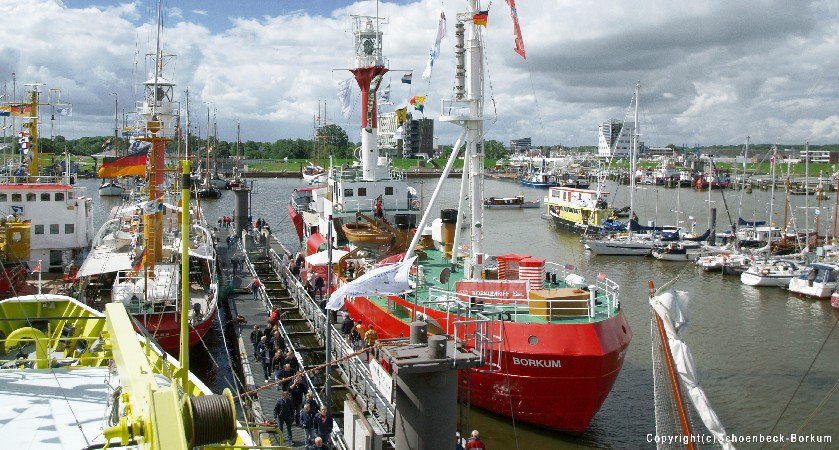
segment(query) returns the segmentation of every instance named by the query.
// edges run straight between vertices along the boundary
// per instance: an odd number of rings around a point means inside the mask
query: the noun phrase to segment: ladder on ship
[[[470,429],[472,376],[473,371],[490,372],[496,372],[501,370],[501,345],[503,341],[503,320],[472,311],[468,306],[463,316],[470,317],[474,315],[474,319],[470,319],[454,322],[456,341],[460,338],[468,345],[472,345],[481,357],[480,366],[474,369],[464,369],[458,371],[458,428],[461,439],[465,439]],[[462,305],[458,301],[458,308]]]

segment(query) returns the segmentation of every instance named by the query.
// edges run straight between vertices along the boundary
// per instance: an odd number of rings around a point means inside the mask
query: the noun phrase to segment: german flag
[[[488,14],[488,10],[484,10],[486,11],[479,11],[475,14],[473,16],[473,23],[476,25],[487,27]]]
[[[148,153],[148,148],[139,152],[127,155],[102,164],[98,171],[99,178],[112,178],[121,176],[144,175],[146,172]]]

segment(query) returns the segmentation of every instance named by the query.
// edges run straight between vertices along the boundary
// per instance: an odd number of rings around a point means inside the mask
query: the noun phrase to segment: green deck
[[[606,280],[589,281],[589,283],[597,286],[594,314],[591,318],[586,312],[578,311],[576,315],[565,316],[549,319],[531,314],[527,301],[516,304],[483,304],[483,314],[497,317],[497,313],[509,313],[511,321],[527,323],[563,323],[568,324],[597,322],[615,316],[620,309],[616,306],[616,286],[612,283],[611,293],[609,288],[610,282]],[[447,268],[452,269],[451,262],[438,250],[422,250],[427,258],[416,263],[422,268],[424,282],[405,298],[410,301],[415,302],[420,310],[424,308],[443,310],[448,308],[450,312],[456,312],[456,306],[452,303],[442,304],[432,298],[446,297],[448,292],[453,299],[456,282],[462,280],[464,276],[462,262],[451,271],[447,284],[440,283],[441,272]],[[392,314],[406,321],[410,321],[411,311],[393,302],[388,302],[385,297],[369,297],[378,305]],[[542,289],[556,289],[570,287],[562,281],[565,274],[560,266],[549,267],[546,263],[546,271],[557,272],[557,283],[546,283]],[[416,278],[412,276],[412,283],[416,283]]]

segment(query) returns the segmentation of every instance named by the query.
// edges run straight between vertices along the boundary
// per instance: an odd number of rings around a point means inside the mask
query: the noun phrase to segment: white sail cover
[[[656,296],[650,299],[651,306],[662,320],[666,332],[671,353],[679,375],[682,387],[692,402],[709,432],[713,434],[724,450],[733,450],[734,446],[726,440],[726,433],[723,425],[713,410],[707,397],[698,382],[695,366],[690,350],[687,345],[682,339],[688,323],[687,310],[689,299],[687,292],[671,290]]]

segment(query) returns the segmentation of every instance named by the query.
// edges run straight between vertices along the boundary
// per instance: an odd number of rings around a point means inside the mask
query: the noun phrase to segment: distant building
[[[611,119],[604,122],[599,125],[598,141],[598,155],[606,157],[615,156],[629,156],[632,150],[632,137],[635,127],[633,122],[625,122],[615,119]],[[643,145],[639,141],[639,154],[643,153]]]
[[[799,155],[800,159],[806,162],[808,160],[812,163],[825,163],[834,164],[839,162],[839,153],[837,153],[825,150],[802,150]]]
[[[532,145],[532,140],[528,137],[529,138],[515,139],[510,141],[510,149],[511,153],[526,152],[530,150]]]
[[[378,134],[378,146],[381,152],[390,155],[396,155],[401,152],[402,140],[401,131],[397,125],[396,112],[390,112],[388,113],[380,113],[378,116],[377,126]]]
[[[403,154],[407,157],[413,157],[420,154],[424,154],[430,157],[434,156],[433,129],[433,120],[428,118],[414,119],[409,117],[408,121],[403,125],[404,129]]]

